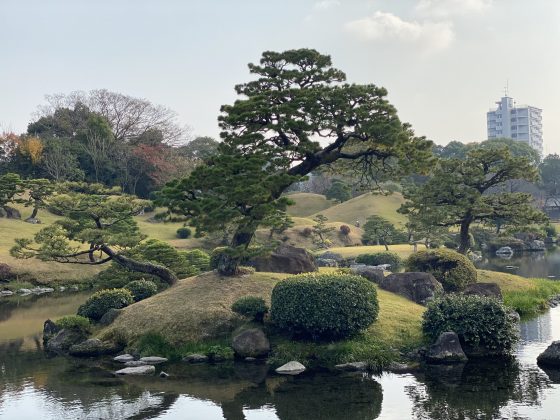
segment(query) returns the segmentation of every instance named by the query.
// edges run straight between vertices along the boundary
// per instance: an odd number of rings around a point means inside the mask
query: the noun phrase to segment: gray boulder
[[[131,367],[144,366],[149,364],[145,362],[140,360],[132,360],[124,363],[125,366],[127,367]]]
[[[60,329],[54,322],[49,319],[48,319],[44,322],[43,333],[43,343],[45,344],[60,331]]]
[[[6,214],[6,217],[9,219],[21,219],[21,213],[15,208],[8,206],[4,206],[3,208]]]
[[[269,255],[255,258],[250,261],[249,265],[253,266],[258,272],[277,272],[282,273],[297,274],[317,271],[317,266],[314,257],[306,250],[302,248],[298,248],[287,245],[282,245]]]
[[[476,295],[481,296],[492,297],[503,301],[503,297],[499,286],[495,283],[474,283],[468,285],[463,292],[466,295]]]
[[[544,352],[540,354],[537,358],[537,364],[552,367],[560,367],[560,339],[559,341],[555,341],[550,344]]]
[[[459,338],[455,332],[443,332],[438,338],[435,344],[432,345],[428,350],[425,357],[428,363],[462,363],[467,361],[467,357],[462,349]]]
[[[349,362],[351,363],[347,363],[335,365],[335,368],[338,369],[346,371],[363,371],[367,370],[367,364],[364,362]]]
[[[10,296],[14,295],[14,292],[9,290],[3,290],[1,291],[0,292],[0,296],[4,297],[5,296]]]
[[[167,358],[155,356],[147,356],[149,357],[144,357],[140,358],[140,361],[149,364],[158,364],[167,362],[168,360]]]
[[[338,263],[336,260],[332,259],[324,258],[320,257],[316,259],[317,266],[320,267],[338,267]]]
[[[151,365],[147,365],[143,366],[131,367],[124,368],[115,372],[116,375],[127,375],[131,376],[144,375],[153,375],[155,372],[155,366]]]
[[[114,361],[119,362],[125,363],[134,360],[134,356],[133,356],[130,354],[122,354],[124,355],[120,355],[113,358]]]
[[[546,249],[546,247],[544,241],[538,240],[531,240],[527,245],[527,249],[530,251],[545,251]]]
[[[340,254],[329,251],[323,253],[318,257],[321,258],[335,260],[336,262],[340,262],[344,260],[344,257]]]
[[[248,329],[234,335],[232,342],[232,346],[236,354],[241,357],[262,357],[267,355],[270,351],[270,342],[262,330],[258,328],[251,328],[253,329]]]
[[[405,273],[394,273],[384,278],[379,284],[382,289],[398,294],[406,298],[422,305],[426,305],[430,301],[443,292],[443,286],[436,280],[432,274],[420,272],[407,272]]]
[[[385,277],[383,269],[379,268],[375,266],[370,266],[361,264],[357,264],[350,267],[352,272],[353,273],[364,277],[370,281],[375,283],[380,284]]]
[[[104,355],[113,354],[117,353],[123,349],[123,346],[111,342],[103,341],[93,338],[95,339],[89,339],[77,344],[72,345],[69,349],[69,354],[73,356],[80,357],[91,357]]]
[[[33,224],[41,224],[41,220],[37,218],[36,218],[29,217],[25,219],[25,222]]]
[[[63,354],[67,353],[70,347],[74,345],[83,341],[86,337],[84,333],[78,330],[74,329],[62,329],[53,336],[49,338],[46,344],[46,350],[49,352],[59,354]]]
[[[305,371],[306,370],[305,366],[300,363],[296,361],[291,361],[276,369],[275,371],[280,374],[291,375],[297,375]]]
[[[510,255],[510,256],[514,254],[514,252],[512,248],[508,246],[503,246],[505,247],[501,247],[497,250],[496,251],[496,255]]]
[[[200,354],[191,354],[186,356],[182,359],[184,362],[191,363],[204,363],[208,361],[208,356]]]
[[[119,316],[122,311],[123,310],[119,309],[111,308],[103,315],[99,321],[100,326],[107,326],[113,323],[118,316]]]

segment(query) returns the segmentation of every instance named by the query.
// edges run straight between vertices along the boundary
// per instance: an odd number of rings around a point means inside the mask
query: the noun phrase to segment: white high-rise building
[[[507,138],[528,143],[533,148],[542,156],[543,152],[542,121],[542,110],[533,106],[525,105],[517,105],[512,97],[505,96],[497,103],[497,108],[490,110],[487,114],[487,125],[488,139]]]

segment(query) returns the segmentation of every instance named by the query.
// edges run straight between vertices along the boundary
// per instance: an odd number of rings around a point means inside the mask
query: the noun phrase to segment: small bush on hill
[[[178,229],[177,228],[176,234],[178,238],[182,239],[186,239],[190,237],[192,233],[191,229],[187,227],[182,227]]]
[[[258,322],[262,322],[266,313],[268,312],[268,308],[265,302],[261,297],[251,296],[246,296],[241,298],[234,302],[231,308],[233,312],[237,313],[250,319]]]
[[[181,251],[181,254],[184,255],[187,260],[192,267],[197,270],[198,273],[208,271],[210,268],[210,256],[205,252],[199,249],[195,249],[190,251]]]
[[[378,304],[376,290],[372,284],[360,276],[340,274],[304,274],[295,276],[280,282],[274,288],[272,294],[271,316],[274,323],[280,328],[295,334],[310,337],[316,339],[338,339],[348,337],[356,334],[370,325],[376,320],[378,312]]]
[[[406,267],[407,271],[415,271],[431,273],[442,285],[445,291],[450,292],[462,291],[469,284],[476,283],[477,277],[476,269],[472,262],[465,256],[454,251],[446,249],[438,249],[432,250],[420,251],[411,255],[406,262]]]
[[[309,227],[305,227],[301,232],[301,235],[305,237],[310,237],[313,233],[313,229]]]
[[[156,294],[158,289],[157,285],[153,282],[148,280],[140,279],[142,280],[136,280],[126,284],[124,288],[130,291],[132,294],[134,301],[137,302],[152,296]]]
[[[54,323],[61,329],[72,329],[77,330],[86,335],[91,332],[91,324],[89,319],[85,317],[78,315],[70,315],[61,318]]]
[[[222,254],[226,252],[227,248],[228,247],[217,247],[215,248],[214,248],[210,256],[210,260],[209,264],[211,269],[217,269],[218,267],[219,260]]]
[[[393,252],[387,251],[382,252],[367,254],[362,254],[355,258],[356,263],[370,265],[375,265],[390,264],[392,271],[396,271],[403,266],[403,261],[399,255]]]
[[[351,228],[347,225],[341,225],[339,229],[341,234],[345,236],[348,236],[350,234],[351,230]]]
[[[469,356],[494,355],[506,355],[511,353],[518,338],[517,328],[514,319],[509,315],[505,306],[500,302],[493,298],[471,295],[462,295],[454,294],[443,297],[429,304],[427,310],[424,314],[422,327],[425,335],[434,343],[442,332],[453,331],[458,334],[465,353]]]
[[[82,305],[78,308],[78,315],[97,321],[110,309],[121,309],[133,303],[134,301],[132,294],[129,290],[120,288],[122,289],[111,289],[101,290],[95,293]]]

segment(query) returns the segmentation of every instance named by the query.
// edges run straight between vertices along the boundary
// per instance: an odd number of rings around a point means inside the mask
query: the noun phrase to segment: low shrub
[[[158,289],[157,285],[152,281],[141,279],[143,280],[136,280],[126,284],[124,288],[130,291],[132,295],[135,302],[137,302],[152,296],[156,294]]]
[[[186,239],[190,237],[192,233],[191,229],[187,227],[182,227],[176,230],[176,236],[181,239]]]
[[[180,251],[185,257],[191,266],[199,272],[197,273],[209,271],[210,267],[210,256],[205,252],[199,249],[196,249],[188,251]]]
[[[313,233],[313,229],[309,227],[302,228],[301,235],[305,237],[310,237]]]
[[[231,308],[233,312],[234,312],[250,319],[258,322],[262,322],[266,313],[268,312],[268,307],[265,302],[263,298],[254,296],[246,296],[241,298],[234,302]]]
[[[356,258],[355,262],[361,264],[372,265],[376,266],[377,265],[387,264],[391,265],[392,271],[396,271],[403,266],[403,261],[401,257],[397,254],[390,251],[386,251],[382,252],[367,254],[362,254],[357,257]]]
[[[206,355],[211,362],[217,362],[230,360],[234,360],[234,351],[231,347],[227,346],[219,345],[213,345],[207,350]]]
[[[218,264],[222,254],[226,253],[228,248],[226,247],[217,247],[212,250],[212,251],[210,255],[210,259],[209,264],[211,269],[216,269],[218,268]]]
[[[97,321],[110,309],[121,309],[133,303],[134,301],[133,297],[130,291],[121,287],[120,289],[111,289],[101,290],[95,293],[82,305],[78,308],[78,315]]]
[[[406,262],[406,267],[407,271],[427,272],[432,274],[442,285],[445,291],[450,292],[462,291],[469,284],[476,283],[477,279],[477,274],[476,269],[472,262],[465,256],[454,251],[446,249],[430,250],[420,251],[411,255]]]
[[[370,325],[376,320],[378,313],[378,301],[375,287],[365,279],[359,276],[343,274],[301,274],[279,282],[274,288],[272,294],[271,316],[272,320],[279,328],[298,335],[315,339],[338,339],[348,337],[356,334]]]
[[[557,235],[557,230],[554,224],[547,224],[544,229],[545,229],[546,236],[550,238],[558,236]]]
[[[500,302],[493,298],[474,295],[466,295],[452,294],[439,299],[429,304],[427,309],[423,316],[422,329],[431,342],[435,342],[442,332],[453,331],[458,335],[464,350],[467,356],[502,355],[510,354],[518,338],[518,332],[515,320],[508,313],[508,309]]]
[[[84,334],[89,334],[91,331],[91,324],[89,319],[85,317],[78,315],[70,315],[61,318],[54,323],[61,329],[70,329],[77,330]]]
[[[341,234],[344,236],[348,236],[350,234],[351,230],[351,228],[347,225],[341,225],[339,229]]]

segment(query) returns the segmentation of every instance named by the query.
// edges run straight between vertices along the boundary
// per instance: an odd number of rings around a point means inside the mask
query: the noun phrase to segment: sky
[[[258,61],[262,52],[267,50],[280,51],[296,48],[313,48],[331,56],[334,66],[346,72],[349,83],[374,83],[385,87],[402,120],[411,123],[417,133],[442,144],[455,140],[465,142],[485,140],[486,136],[486,113],[503,94],[505,86],[518,103],[529,104],[543,109],[543,132],[545,153],[560,153],[560,0],[204,0],[0,0],[0,129],[23,133],[45,95],[103,88],[146,99],[177,111],[180,123],[190,126],[193,135],[219,136],[217,118],[221,105],[231,103],[236,99],[234,85],[250,80],[247,63]]]

